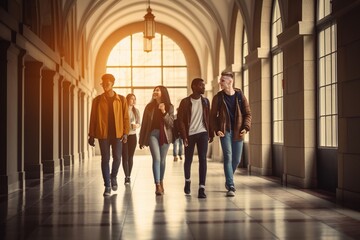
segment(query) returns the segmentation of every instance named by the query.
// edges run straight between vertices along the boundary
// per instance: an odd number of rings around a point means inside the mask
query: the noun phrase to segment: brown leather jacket
[[[139,145],[142,146],[149,146],[149,142],[154,112],[155,111],[154,104],[151,102],[145,107],[143,115],[142,122],[139,135]],[[174,141],[173,136],[174,113],[174,109],[173,105],[170,105],[169,109],[163,117],[164,121],[164,132],[166,137],[169,144],[173,142]]]
[[[182,99],[179,106],[178,113],[177,117],[178,121],[179,132],[182,139],[188,138],[190,122],[191,118],[192,103],[191,102],[190,96],[186,97],[187,98]],[[214,132],[210,130],[210,103],[208,99],[202,96],[201,95],[201,99],[203,110],[203,122],[206,129],[210,138],[214,138]]]
[[[231,126],[229,113],[224,100],[223,91],[219,91],[213,98],[211,107],[210,118],[210,128],[215,134],[219,131],[225,132],[230,130]],[[240,132],[244,129],[250,132],[251,126],[251,119],[252,119],[250,107],[248,102],[246,98],[240,89],[235,89],[236,93],[236,105],[235,120],[233,129],[236,134],[233,135],[233,140],[237,141],[239,140],[243,140],[243,137],[240,136]],[[243,97],[240,98],[242,99],[238,99],[238,95]]]

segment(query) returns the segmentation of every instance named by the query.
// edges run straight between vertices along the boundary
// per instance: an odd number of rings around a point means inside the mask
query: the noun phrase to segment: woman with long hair
[[[136,131],[140,126],[140,114],[139,110],[135,107],[136,101],[136,96],[131,93],[126,96],[126,98],[128,105],[128,109],[130,124],[130,131],[128,135],[127,143],[123,144],[122,154],[123,162],[123,169],[125,177],[124,183],[126,184],[130,184],[131,178],[131,173],[133,165],[133,159],[137,143],[137,138]]]
[[[146,146],[149,146],[153,162],[152,167],[155,185],[156,189],[154,194],[158,195],[164,195],[164,188],[163,181],[165,170],[167,153],[170,145],[173,141],[174,106],[171,103],[167,88],[163,86],[156,86],[153,91],[152,98],[150,102],[146,106],[144,110],[140,132],[139,141],[140,150]]]

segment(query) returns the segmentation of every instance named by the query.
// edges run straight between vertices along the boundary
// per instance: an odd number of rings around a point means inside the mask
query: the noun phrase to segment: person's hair
[[[128,104],[132,96],[133,97],[134,97],[136,101],[136,97],[135,94],[131,93],[128,93],[126,97],[127,102]],[[132,108],[132,112],[134,113],[136,120],[138,120],[140,116],[138,116],[136,109],[136,108],[134,105]]]
[[[107,74],[102,75],[101,80],[102,78],[102,81],[108,80],[114,83],[115,81],[115,77],[111,74],[105,73]]]
[[[168,91],[166,87],[161,85],[159,85],[155,87],[154,90],[157,88],[159,88],[161,92],[161,102],[165,104],[165,108],[167,112],[168,111],[170,107],[171,103],[170,97]],[[156,104],[156,100],[153,99],[152,101],[155,105]]]
[[[192,81],[191,85],[191,89],[194,91],[193,87],[200,83],[200,82],[204,82],[205,81],[201,78],[194,78]]]
[[[221,76],[228,76],[232,78],[233,78],[233,72],[229,71],[223,71],[221,74]]]

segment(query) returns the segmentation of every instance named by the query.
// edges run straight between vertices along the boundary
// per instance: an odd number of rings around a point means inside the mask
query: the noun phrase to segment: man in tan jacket
[[[122,150],[122,142],[126,143],[130,127],[127,102],[125,98],[113,91],[113,87],[115,79],[112,74],[104,74],[102,77],[102,85],[104,93],[98,96],[93,100],[90,119],[89,136],[88,142],[91,146],[95,146],[95,138],[97,138],[99,143],[101,154],[101,163],[102,175],[104,180],[105,190],[103,195],[108,197],[111,193],[111,189],[116,192],[118,186],[117,181],[117,174],[121,162]],[[112,149],[113,159],[111,173],[109,164],[110,160],[110,145]]]

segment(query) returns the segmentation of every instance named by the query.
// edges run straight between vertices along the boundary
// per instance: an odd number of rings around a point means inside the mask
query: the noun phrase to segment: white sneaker
[[[111,194],[111,187],[105,187],[105,189],[103,195],[104,196],[110,196]]]
[[[236,191],[234,187],[230,186],[232,187],[229,187],[229,189],[227,193],[228,198],[229,197],[231,197],[235,196],[235,191]]]
[[[230,190],[227,192],[227,196],[230,197],[231,197],[235,196],[235,192],[234,192]]]

